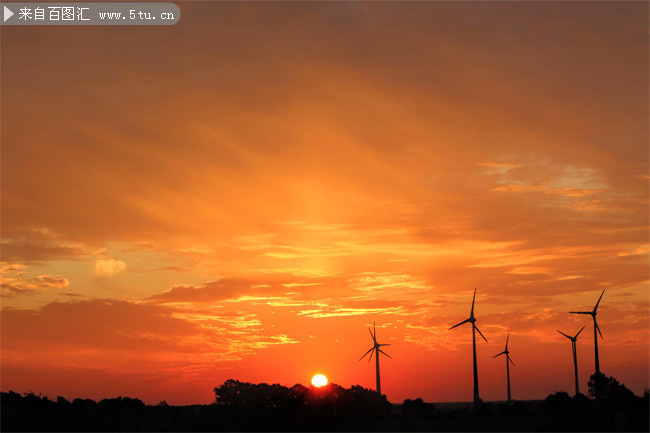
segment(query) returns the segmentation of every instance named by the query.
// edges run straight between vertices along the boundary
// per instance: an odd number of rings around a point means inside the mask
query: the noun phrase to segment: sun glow
[[[311,381],[312,385],[319,388],[324,386],[327,385],[328,381],[327,377],[321,374],[316,374],[318,375],[313,376]]]

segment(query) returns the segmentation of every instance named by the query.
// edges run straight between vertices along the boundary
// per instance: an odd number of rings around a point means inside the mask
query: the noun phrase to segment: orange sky
[[[446,329],[468,317],[473,289],[477,287],[476,323],[490,342],[478,341],[480,391],[484,400],[505,400],[504,359],[495,359],[510,332],[512,394],[514,399],[537,399],[559,390],[573,391],[571,344],[555,330],[574,334],[587,323],[577,345],[582,390],[594,368],[591,318],[567,313],[592,308],[604,288],[598,319],[604,338],[599,344],[601,369],[640,394],[649,386],[648,253],[648,4],[644,2],[376,2],[178,3],[183,17],[174,27],[2,27],[2,241],[1,390],[99,399],[124,395],[173,404],[210,403],[213,388],[228,379],[305,385],[319,371],[336,384],[374,387],[374,367],[357,359],[372,346],[366,327],[376,320],[378,337],[393,359],[382,359],[382,389],[393,403],[418,396],[427,401],[470,401],[472,396],[471,328]]]

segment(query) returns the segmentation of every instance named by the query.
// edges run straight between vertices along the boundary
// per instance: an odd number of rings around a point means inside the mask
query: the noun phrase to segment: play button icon
[[[14,13],[9,9],[5,6],[4,7],[4,17],[3,22],[6,22],[10,17],[14,15]]]

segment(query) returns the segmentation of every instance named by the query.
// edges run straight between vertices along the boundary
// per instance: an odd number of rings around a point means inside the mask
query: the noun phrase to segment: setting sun
[[[328,381],[327,377],[321,374],[316,374],[318,375],[313,376],[311,382],[313,386],[318,387],[322,387],[326,385],[327,385]]]

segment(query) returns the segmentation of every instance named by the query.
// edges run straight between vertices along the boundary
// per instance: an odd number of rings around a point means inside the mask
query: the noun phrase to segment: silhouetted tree
[[[411,418],[426,418],[432,416],[435,410],[435,406],[432,404],[428,404],[423,401],[422,398],[417,398],[413,400],[409,399],[404,400],[402,406],[403,416]]]
[[[634,395],[629,389],[612,377],[608,377],[600,372],[591,376],[589,383],[589,394],[595,399],[589,399],[581,394],[571,398],[564,392],[549,395],[546,400],[549,419],[549,430],[594,431],[648,431],[649,411],[647,401]]]
[[[230,379],[214,389],[216,406],[228,409],[228,419],[233,422],[238,419],[245,421],[245,428],[254,429],[265,429],[271,423],[305,422],[309,423],[338,422],[355,422],[361,420],[379,420],[389,415],[391,406],[385,396],[381,396],[374,391],[355,385],[348,389],[332,383],[320,388],[308,388],[298,384],[290,388],[275,384],[253,384]]]
[[[71,404],[68,400],[61,396],[58,396],[56,402],[59,407],[64,407],[66,408],[71,406]]]
[[[275,384],[254,384],[230,380],[215,389],[215,403],[210,405],[170,406],[163,402],[149,407],[136,398],[120,397],[102,400],[98,403],[88,399],[76,399],[71,402],[60,396],[54,401],[33,393],[21,395],[11,391],[0,393],[1,417],[0,431],[321,431],[538,431],[648,431],[649,410],[648,401],[650,396],[647,390],[641,399],[612,378],[603,377],[600,382],[603,397],[594,399],[579,394],[573,398],[563,391],[549,395],[543,403],[516,402],[512,404],[483,403],[482,411],[473,410],[470,405],[438,409],[419,398],[405,400],[400,410],[394,410],[385,396],[357,385],[347,388],[334,384],[319,388],[296,385],[290,388]]]
[[[589,391],[589,395],[597,399],[602,398],[616,400],[629,400],[635,398],[634,394],[624,385],[619,383],[615,378],[606,376],[601,372],[592,374],[588,383]]]

